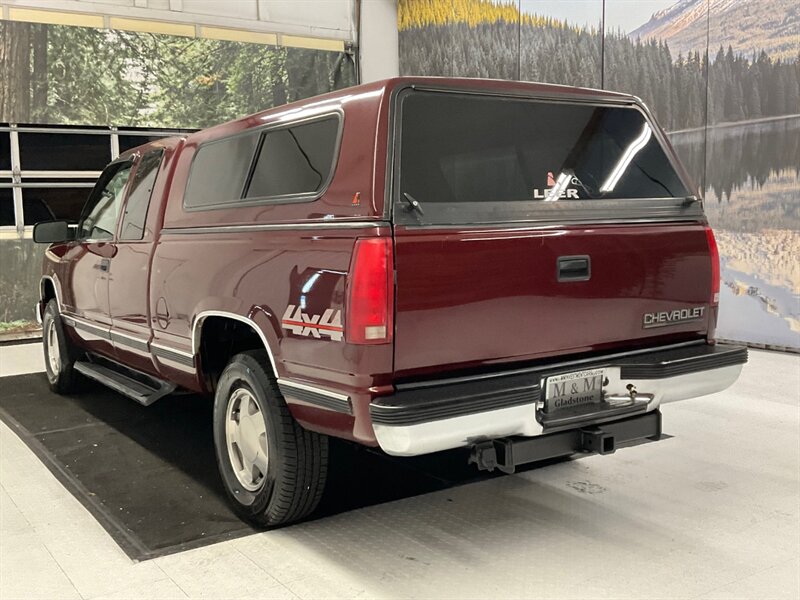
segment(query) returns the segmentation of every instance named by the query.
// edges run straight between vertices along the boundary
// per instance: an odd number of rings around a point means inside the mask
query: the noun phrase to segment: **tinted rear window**
[[[412,92],[402,100],[401,117],[399,181],[395,187],[395,203],[400,215],[410,213],[406,193],[417,200],[425,212],[431,208],[436,219],[457,223],[499,221],[532,217],[544,203],[596,209],[610,200],[684,198],[688,193],[661,146],[654,131],[641,112],[633,107],[597,106],[446,93]]]

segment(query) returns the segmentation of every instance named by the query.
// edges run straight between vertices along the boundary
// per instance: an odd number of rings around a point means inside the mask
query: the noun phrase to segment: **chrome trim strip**
[[[152,355],[160,359],[168,360],[184,366],[193,368],[195,365],[194,356],[181,351],[176,350],[151,344],[150,349]]]
[[[285,380],[279,379],[278,384],[282,394],[317,407],[332,411],[349,415],[353,415],[353,410],[351,401],[348,396],[312,386]]]
[[[337,220],[331,221],[294,223],[244,225],[230,225],[186,227],[162,228],[162,234],[185,234],[230,233],[253,231],[288,230],[344,229],[361,229],[371,227],[389,226],[387,221],[351,221]]]
[[[195,354],[178,349],[153,342],[151,342],[150,345],[151,349],[155,351],[158,350],[163,350],[163,351],[181,355],[187,358],[193,359]]]
[[[119,344],[142,352],[149,353],[149,347],[146,339],[138,338],[121,333],[112,329],[110,331],[111,340],[116,344]]]
[[[348,395],[335,392],[326,389],[313,386],[306,384],[300,383],[290,380],[279,378],[278,380],[278,384],[283,386],[292,387],[314,393],[327,396],[339,400],[348,401],[349,403],[350,398]]]
[[[240,321],[250,326],[259,336],[268,354],[273,371],[277,376],[277,371],[275,359],[271,348],[264,333],[252,319],[237,314],[224,311],[211,310],[201,312],[194,316],[192,327],[191,343],[194,354],[198,354],[200,350],[200,331],[203,321],[210,316],[215,316],[224,317]]]
[[[99,337],[111,341],[111,337],[110,328],[106,328],[92,323],[82,318],[71,315],[62,315],[62,320],[69,324],[71,323],[74,328],[81,329],[90,333],[93,333]]]
[[[59,288],[55,280],[52,276],[48,275],[43,275],[40,279],[39,290],[40,288],[40,301],[44,300],[43,288],[42,284],[44,280],[49,280],[53,286],[55,297],[57,301],[57,305],[59,310],[59,314],[63,313],[62,312],[62,305],[59,293]]]

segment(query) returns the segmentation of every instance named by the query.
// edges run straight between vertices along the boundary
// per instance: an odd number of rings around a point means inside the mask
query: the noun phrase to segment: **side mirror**
[[[72,237],[68,222],[63,219],[58,221],[48,221],[35,224],[33,230],[33,240],[37,243],[56,243],[69,241]]]

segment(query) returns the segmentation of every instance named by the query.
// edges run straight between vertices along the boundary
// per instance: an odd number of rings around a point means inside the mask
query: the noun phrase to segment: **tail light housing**
[[[345,339],[349,344],[380,344],[391,343],[393,336],[394,296],[394,268],[392,238],[360,238],[356,240],[346,286]]]
[[[710,305],[715,306],[719,305],[720,289],[720,263],[718,247],[712,229],[707,225],[705,229],[711,263],[711,284]]]

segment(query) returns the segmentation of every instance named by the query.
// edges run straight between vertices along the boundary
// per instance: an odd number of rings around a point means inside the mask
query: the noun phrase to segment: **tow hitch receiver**
[[[479,470],[492,470],[496,468],[506,473],[514,473],[516,467],[528,463],[581,453],[612,454],[617,447],[630,442],[646,439],[657,440],[661,437],[661,412],[657,411],[618,421],[553,433],[535,437],[523,438],[503,438],[476,443],[472,448],[469,462],[476,464]]]

